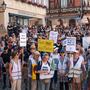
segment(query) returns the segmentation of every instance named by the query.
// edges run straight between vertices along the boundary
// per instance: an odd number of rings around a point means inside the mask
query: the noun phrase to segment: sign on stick
[[[76,50],[76,37],[67,37],[66,46],[66,51],[73,52]]]
[[[20,47],[26,47],[26,42],[27,40],[26,33],[20,33]]]
[[[38,42],[38,49],[39,51],[48,52],[53,52],[53,44],[54,44],[53,40],[47,40],[39,39]]]

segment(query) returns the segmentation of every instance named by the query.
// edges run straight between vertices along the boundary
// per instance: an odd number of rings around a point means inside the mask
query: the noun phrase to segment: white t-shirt
[[[47,72],[45,73],[40,74],[40,79],[49,79],[53,77],[53,75],[51,71],[50,72],[50,67],[48,63],[42,63],[41,71],[42,70]]]

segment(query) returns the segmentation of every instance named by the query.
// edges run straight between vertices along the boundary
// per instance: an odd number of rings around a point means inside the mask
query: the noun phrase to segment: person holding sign
[[[37,51],[36,50],[33,54],[33,56],[29,61],[29,63],[28,68],[29,66],[28,71],[29,76],[31,79],[31,90],[37,90],[37,83],[38,79],[37,70],[37,66],[39,59],[40,53]]]
[[[48,62],[49,58],[49,57],[48,53],[44,53],[42,57],[42,62],[41,60],[38,64],[38,73],[41,73],[39,74],[40,76],[41,89],[39,90],[49,90],[50,86],[50,80],[52,77],[52,75],[50,75],[50,63]]]

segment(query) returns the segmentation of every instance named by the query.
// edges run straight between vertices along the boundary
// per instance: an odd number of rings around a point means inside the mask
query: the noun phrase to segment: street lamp
[[[0,13],[5,12],[6,8],[6,4],[3,0],[3,2],[0,6]]]

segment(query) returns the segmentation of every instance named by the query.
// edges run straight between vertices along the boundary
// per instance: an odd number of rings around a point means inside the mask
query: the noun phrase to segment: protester
[[[19,55],[17,51],[15,51],[12,53],[12,57],[9,67],[9,71],[11,83],[11,90],[22,90],[21,87],[21,80],[22,76],[21,69],[21,60],[19,59]]]
[[[28,90],[28,64],[25,62],[22,67],[22,82],[23,88],[24,90]]]
[[[1,56],[0,57],[0,80],[2,80],[2,70],[3,60]]]
[[[87,62],[86,66],[87,72],[87,80],[86,89],[89,85],[90,87],[90,76],[89,78],[90,74],[90,46],[89,46],[85,54],[86,54],[86,58]]]
[[[58,47],[54,46],[54,52],[53,53],[51,53],[51,55],[50,55],[50,60],[49,61],[51,65],[53,65],[53,68],[52,69],[54,69],[54,75],[53,78],[51,79],[50,88],[51,90],[53,90],[53,88],[55,88],[56,87],[57,88],[57,81],[58,81],[58,78],[57,78],[57,70],[58,70],[59,57],[60,58],[59,53],[58,53]],[[54,64],[54,65],[53,65]]]
[[[71,78],[69,77],[73,78],[72,86],[73,90],[77,90],[75,89],[79,90],[82,90],[82,85],[81,87],[82,83],[82,80],[86,79],[85,78],[85,73],[86,69],[85,68],[84,59],[81,55],[80,50],[76,50],[74,53],[74,56],[72,60],[70,60],[71,62],[70,69],[68,77]]]
[[[31,90],[37,90],[37,86],[39,77],[38,78],[37,71],[37,67],[39,60],[40,53],[37,51],[36,50],[33,54],[33,56],[34,57],[30,58],[28,68],[28,72],[29,76],[31,79]]]
[[[65,55],[65,51],[62,49],[60,53],[60,57],[58,67],[58,75],[60,86],[60,90],[69,90],[68,76],[69,69],[70,67],[70,63],[69,58]]]
[[[10,24],[9,22],[7,27],[8,33],[8,35],[11,36],[13,32],[12,28],[13,29],[11,22]]]
[[[39,61],[38,66],[38,73],[41,73],[39,74],[40,78],[41,89],[39,90],[49,90],[50,86],[50,81],[51,77],[50,79],[48,76],[47,77],[42,79],[43,75],[47,75],[50,73],[50,68],[49,57],[48,53],[44,53],[42,57],[42,61]]]
[[[37,65],[39,66],[39,69],[37,68],[38,69],[36,74],[39,74],[39,78],[37,88],[42,90],[41,88],[45,86],[45,84],[48,89],[50,87],[50,90],[53,89],[58,89],[58,87],[61,87],[60,82],[59,84],[57,83],[61,81],[60,77],[58,80],[57,77],[59,76],[59,78],[61,74],[57,76],[57,68],[59,72],[60,70],[61,72],[60,67],[62,67],[63,66],[59,64],[65,60],[61,60],[61,57],[63,57],[65,58],[69,56],[67,55],[72,53],[75,57],[74,58],[78,57],[77,55],[76,57],[76,53],[74,50],[75,53],[71,52],[64,52],[65,57],[61,52],[64,46],[66,48],[64,41],[68,37],[76,37],[76,46],[79,50],[80,53],[78,53],[79,56],[82,60],[85,63],[82,63],[80,70],[83,71],[87,71],[88,75],[89,75],[89,48],[86,53],[86,51],[85,51],[87,48],[83,46],[83,37],[89,37],[90,35],[90,25],[88,24],[77,25],[71,26],[73,25],[67,26],[62,25],[64,24],[58,25],[56,27],[52,28],[52,26],[47,26],[43,27],[43,25],[42,25],[24,26],[14,22],[15,23],[9,23],[8,27],[7,25],[8,32],[9,33],[4,36],[0,37],[0,50],[1,58],[3,59],[3,63],[2,68],[3,68],[1,74],[3,77],[3,82],[6,83],[5,75],[6,76],[8,76],[8,72],[7,72],[3,70],[8,68],[6,64],[6,62],[10,62],[10,59],[7,59],[11,57],[12,52],[15,52],[13,51],[18,50],[19,58],[22,62],[22,65],[24,60],[23,70],[25,71],[28,72],[29,67],[28,63],[29,65],[28,61],[31,61],[33,59],[34,55],[35,52],[38,51],[38,39],[50,40],[49,39],[49,35],[51,30],[52,31],[58,32],[57,42],[55,43],[54,44],[54,52],[50,53],[49,52],[50,57],[48,56],[43,56],[44,51],[40,52]],[[43,72],[44,73],[41,69],[41,65],[38,65],[39,64],[40,64],[39,62],[43,62],[44,61],[43,59],[47,57],[50,59],[46,60],[48,59],[44,60],[48,62],[48,67],[50,67],[50,73],[52,69],[54,72],[54,76],[49,78],[49,80],[45,80],[48,81],[48,85],[42,81],[45,81],[40,78]],[[20,35],[18,34],[22,33],[22,32],[27,34],[27,46],[25,47],[20,47]],[[83,82],[77,83],[79,87],[80,85],[80,88],[82,84],[82,88],[86,86],[87,87],[87,85],[83,83],[87,81],[88,81],[88,83],[88,85],[90,81],[89,80],[89,76],[87,76],[88,78],[88,80],[87,80],[85,76],[83,76]],[[27,87],[30,87],[29,90],[31,87],[29,83],[30,82],[31,84],[31,77],[27,77],[29,76],[28,73],[27,73],[24,79],[26,82],[24,82],[30,86]],[[68,77],[69,80],[67,81],[67,76],[65,76],[65,80],[64,84],[68,82],[69,85],[69,82],[73,86],[76,82],[73,81],[73,76],[71,80],[70,77]],[[74,59],[72,59],[71,63],[70,62],[70,68],[73,62],[74,64]],[[5,48],[6,46],[8,50],[4,50]],[[4,85],[4,89],[6,87],[5,83]],[[5,54],[5,52],[6,51],[9,53]],[[68,73],[68,70],[65,72]],[[42,86],[40,89],[39,86]],[[65,62],[66,66],[68,66],[67,64],[66,64]],[[25,73],[23,71],[21,72]],[[85,75],[87,75],[86,72]],[[29,80],[25,80],[27,79],[29,79]],[[88,70],[87,68],[88,65]],[[3,73],[5,72],[6,74]],[[85,90],[86,90],[86,88],[84,89]],[[69,61],[68,59],[67,61]],[[85,44],[86,46],[86,43]],[[86,70],[83,70],[84,69]],[[50,86],[49,85],[50,83]]]
[[[3,60],[2,70],[3,74],[3,89],[6,88],[6,80],[8,67],[10,60],[10,54],[8,50],[8,47],[5,47],[4,50],[4,52],[2,52],[1,56]]]

